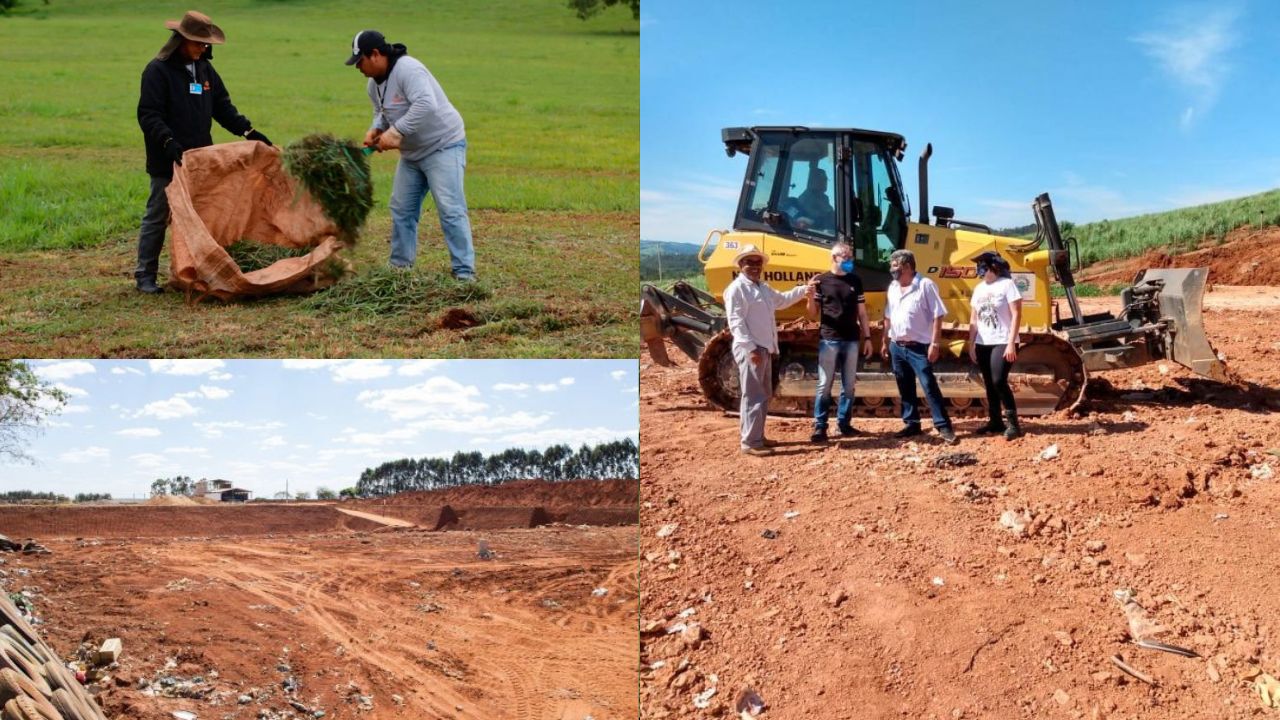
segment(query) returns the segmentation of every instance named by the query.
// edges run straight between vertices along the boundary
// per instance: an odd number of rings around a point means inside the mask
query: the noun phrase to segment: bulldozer
[[[1032,416],[1078,408],[1084,398],[1089,372],[1139,366],[1161,360],[1174,361],[1203,376],[1226,381],[1227,370],[1206,337],[1200,318],[1208,268],[1145,269],[1121,292],[1119,311],[1085,315],[1078,302],[1073,273],[1079,269],[1079,248],[1075,238],[1064,238],[1047,192],[1030,203],[1037,230],[1033,239],[1001,236],[984,224],[956,219],[953,208],[928,205],[928,163],[934,150],[927,144],[918,161],[920,214],[914,220],[898,169],[908,147],[902,134],[870,130],[771,126],[723,128],[721,138],[728,156],[746,155],[748,162],[732,230],[711,230],[699,250],[707,291],[679,281],[666,290],[650,284],[641,287],[641,337],[655,363],[672,364],[665,345],[669,341],[698,363],[700,389],[711,404],[730,411],[739,406],[740,386],[723,305],[723,292],[739,273],[732,260],[742,247],[753,244],[771,257],[762,279],[783,290],[830,269],[830,246],[841,240],[853,247],[856,270],[863,284],[875,348],[880,346],[891,252],[904,248],[913,251],[919,272],[935,281],[949,313],[944,320],[942,353],[934,370],[953,416],[985,415],[986,393],[976,367],[961,355],[970,324],[970,295],[979,281],[973,258],[992,249],[1008,260],[1023,301],[1019,356],[1009,375],[1021,415]],[[818,323],[805,317],[804,302],[778,313],[779,348],[769,412],[780,414],[811,414],[817,375]],[[864,416],[896,415],[899,392],[889,365],[878,357],[862,362],[857,376],[855,414]],[[1050,285],[1059,285],[1068,309],[1063,313]]]

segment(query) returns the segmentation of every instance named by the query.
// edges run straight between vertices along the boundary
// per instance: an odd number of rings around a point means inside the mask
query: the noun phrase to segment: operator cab
[[[734,226],[736,231],[761,232],[827,247],[842,239],[853,247],[855,261],[866,290],[882,290],[888,286],[889,254],[904,245],[909,214],[896,164],[907,147],[902,135],[853,129],[812,129],[801,127],[757,127],[722,129],[722,139],[730,156],[740,152],[750,156]]]

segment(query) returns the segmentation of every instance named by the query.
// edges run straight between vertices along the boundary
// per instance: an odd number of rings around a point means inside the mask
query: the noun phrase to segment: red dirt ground
[[[1272,716],[1241,678],[1257,667],[1280,676],[1280,568],[1276,540],[1280,517],[1280,287],[1217,287],[1205,295],[1206,333],[1245,386],[1236,389],[1208,382],[1171,363],[1098,375],[1091,382],[1086,417],[1056,415],[1025,421],[1027,436],[1015,442],[967,437],[980,421],[959,421],[960,445],[950,448],[931,435],[906,443],[888,437],[901,423],[890,418],[856,421],[870,435],[821,447],[808,444],[809,421],[769,418],[768,435],[782,444],[773,458],[748,458],[737,453],[737,419],[707,408],[700,395],[693,363],[667,369],[642,360],[641,707],[644,718],[701,718],[732,711],[737,692],[751,685],[767,703],[764,720],[827,718],[1248,718]],[[1158,638],[1199,652],[1200,660],[1135,647],[1114,590],[1129,587],[1154,619],[1170,629]],[[1017,536],[998,522],[1004,511],[1026,509],[1033,517],[1026,536]],[[977,466],[935,470],[930,461],[952,452],[975,452]],[[1109,659],[1116,654],[1157,681],[1153,687],[1123,674]],[[1117,298],[1097,298],[1084,304],[1115,309]],[[1039,459],[1049,445],[1059,446],[1058,459]],[[667,634],[681,623],[702,628]]]
[[[277,530],[274,535],[232,536],[208,530],[226,522],[195,519],[176,536],[115,539],[36,537],[53,551],[47,556],[7,555],[3,569],[8,592],[28,592],[42,622],[38,630],[55,649],[68,658],[83,639],[123,638],[124,657],[101,696],[110,717],[168,720],[172,710],[191,710],[203,719],[302,718],[323,709],[326,719],[432,718],[537,720],[636,717],[637,527],[540,527],[536,529],[440,532],[384,528],[369,520],[342,515],[343,520],[380,528],[377,532]],[[139,683],[167,677],[202,679],[199,698],[149,696]],[[285,518],[300,510],[338,515],[332,506],[264,507]],[[237,508],[151,508],[208,514],[259,509],[245,505]],[[477,558],[477,542],[484,539],[497,557],[488,561]],[[291,679],[300,684],[292,694],[283,684]],[[94,508],[99,512],[149,508]],[[369,697],[369,709],[361,709],[360,695]],[[115,527],[101,521],[84,526]]]
[[[389,498],[355,501],[353,506],[374,506],[387,504],[406,505],[416,504],[466,506],[541,506],[549,509],[571,507],[636,507],[638,495],[638,483],[633,480],[588,480],[562,482],[520,481],[494,486],[468,486],[428,492],[401,493]]]

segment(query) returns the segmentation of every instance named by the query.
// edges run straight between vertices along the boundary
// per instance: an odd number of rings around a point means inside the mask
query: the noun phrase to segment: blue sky
[[[415,361],[210,360],[94,361],[32,361],[39,375],[69,393],[70,403],[26,449],[38,464],[0,464],[0,490],[28,489],[63,493],[110,492],[114,497],[145,496],[153,479],[178,475],[227,479],[266,498],[282,490],[288,478],[290,491],[351,487],[364,468],[402,457],[450,456],[457,451],[497,452],[510,447],[542,448],[559,442],[577,446],[629,437],[638,442],[638,364],[635,360]]]
[[[930,167],[930,204],[955,207],[957,218],[1003,227],[1031,224],[1030,201],[1041,192],[1051,192],[1059,219],[1083,222],[1130,216],[1251,194],[1280,187],[1280,3],[1018,2],[948,3],[919,1],[769,3],[754,1],[688,3],[654,0],[644,3],[641,19],[641,238],[701,243],[709,229],[730,227],[747,159],[726,157],[718,134],[722,127],[773,124],[877,129],[902,133],[910,144],[900,170],[916,211],[916,160],[928,141],[935,147]]]

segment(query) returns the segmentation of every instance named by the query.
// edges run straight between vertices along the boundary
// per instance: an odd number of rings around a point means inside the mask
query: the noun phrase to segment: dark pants
[[[138,256],[135,279],[150,278],[154,280],[157,274],[159,258],[163,245],[165,233],[170,217],[169,206],[165,190],[173,178],[167,177],[150,176],[150,194],[142,220],[138,242]]]
[[[920,426],[919,402],[916,385],[917,377],[925,392],[925,396],[930,408],[934,427],[938,429],[950,428],[951,423],[946,411],[944,399],[927,356],[928,346],[922,343],[908,343],[902,346],[896,342],[890,342],[890,353],[893,372],[897,383],[902,405],[902,420],[908,426]]]
[[[979,367],[984,381],[988,403],[989,417],[992,425],[1001,425],[1001,406],[1005,411],[1005,415],[1016,417],[1016,407],[1014,395],[1009,384],[1008,379],[1012,364],[1005,360],[1003,354],[1006,345],[991,345],[975,344]]]

